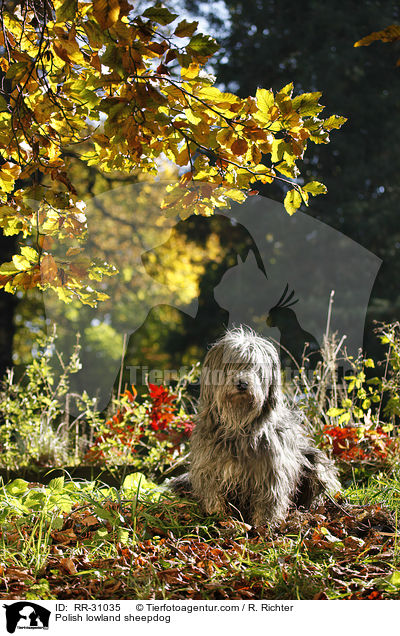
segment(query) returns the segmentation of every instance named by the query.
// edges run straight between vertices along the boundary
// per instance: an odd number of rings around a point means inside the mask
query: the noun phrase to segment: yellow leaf
[[[326,119],[325,118],[323,125],[325,130],[338,129],[347,121],[347,118],[338,116],[337,115],[333,115]]]
[[[0,189],[5,192],[9,193],[13,191],[15,181],[18,177],[21,171],[20,165],[13,164],[9,162],[5,162],[1,167],[0,172]]]
[[[324,107],[318,103],[318,101],[322,94],[321,92],[315,92],[311,93],[304,93],[299,95],[292,100],[292,105],[293,109],[297,111],[302,117],[309,116],[314,116],[318,114]]]
[[[246,198],[246,193],[240,190],[230,189],[228,190],[224,190],[223,195],[224,193],[224,197],[228,197],[233,200],[239,203],[241,203],[245,201],[247,197]]]
[[[189,122],[195,125],[199,124],[202,118],[196,114],[195,114],[191,108],[187,109],[185,109],[184,112]]]
[[[293,189],[288,191],[285,197],[284,201],[284,205],[287,212],[291,215],[297,211],[300,206],[302,202],[302,198],[300,194],[296,189]]]
[[[118,0],[93,0],[93,13],[96,20],[100,26],[104,29],[108,29],[114,25],[117,21],[119,17],[120,10],[120,6]]]
[[[217,134],[216,137],[217,140],[220,145],[225,147],[230,148],[232,144],[235,139],[235,134],[233,129],[229,126],[228,127],[220,129]]]
[[[181,78],[185,80],[191,80],[197,77],[199,73],[200,68],[198,64],[190,64],[188,68],[181,67]]]
[[[303,191],[307,192],[313,196],[316,196],[320,194],[326,194],[327,190],[327,189],[325,185],[321,183],[316,181],[312,181],[303,186]]]
[[[262,89],[257,89],[256,94],[256,102],[259,109],[263,114],[268,114],[270,110],[274,105],[274,96],[272,90]]]
[[[6,58],[2,57],[0,57],[0,68],[5,72],[3,73],[7,73],[7,71],[9,67],[9,62]]]
[[[0,189],[1,191],[6,193],[10,193],[13,191],[14,187],[14,181],[9,181],[11,180],[0,173]]]
[[[53,42],[53,49],[55,53],[59,58],[68,63],[73,62],[83,65],[85,64],[84,58],[78,44],[75,39],[70,41],[64,39],[59,42]]]
[[[393,42],[400,39],[400,25],[391,25],[380,31],[375,32],[371,33],[355,43],[353,47],[367,46],[373,42],[379,40],[386,43],[389,42]]]
[[[31,263],[36,263],[38,259],[38,255],[37,251],[33,248],[29,246],[23,246],[21,249],[21,254]]]
[[[20,271],[23,271],[30,268],[30,263],[25,256],[24,256],[20,254],[17,254],[13,255],[12,260],[14,264],[16,269]]]
[[[277,94],[277,96],[284,96],[291,97],[293,90],[294,87],[292,82],[283,87]]]
[[[218,88],[210,86],[211,87],[203,87],[196,93],[198,97],[221,104],[221,103],[228,104],[232,104],[236,103],[240,100],[237,96],[230,93],[225,93],[221,92]]]

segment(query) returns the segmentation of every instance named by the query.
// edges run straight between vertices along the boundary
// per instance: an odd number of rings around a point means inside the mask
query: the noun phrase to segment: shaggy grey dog
[[[340,488],[334,465],[322,451],[318,450],[308,434],[300,413],[286,407],[281,388],[279,355],[272,343],[246,328],[241,327],[229,331],[208,351],[202,371],[198,419],[191,438],[189,473],[173,480],[172,488],[181,493],[192,494],[200,503],[207,514],[239,512],[243,519],[257,526],[268,522],[273,524],[285,518],[291,504],[308,507],[319,498],[323,491],[337,492]]]

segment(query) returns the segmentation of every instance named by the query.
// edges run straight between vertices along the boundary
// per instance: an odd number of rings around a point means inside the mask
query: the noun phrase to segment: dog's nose
[[[239,379],[241,380],[238,380],[236,385],[238,390],[242,391],[246,391],[248,387],[248,382],[245,381],[245,380]]]

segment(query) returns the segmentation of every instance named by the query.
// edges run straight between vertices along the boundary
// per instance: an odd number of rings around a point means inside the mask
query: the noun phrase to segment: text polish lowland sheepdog
[[[207,353],[202,371],[199,410],[196,425],[191,438],[189,473],[173,480],[172,487],[179,492],[190,493],[199,501],[207,514],[239,512],[243,519],[257,526],[267,523],[275,523],[284,519],[291,504],[308,507],[325,491],[334,493],[341,489],[334,464],[314,443],[308,435],[300,413],[286,406],[281,388],[279,355],[272,343],[248,329],[241,327],[227,332]]]

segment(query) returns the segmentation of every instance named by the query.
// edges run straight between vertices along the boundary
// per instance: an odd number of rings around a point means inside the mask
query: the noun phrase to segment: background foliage
[[[282,181],[284,205],[290,214],[314,197],[327,191],[314,175],[305,182],[298,168],[309,143],[328,144],[330,131],[341,127],[346,118],[334,115],[321,119],[320,91],[297,93],[290,81],[276,92],[258,85],[246,99],[218,88],[214,76],[203,67],[219,48],[213,37],[199,33],[197,21],[180,20],[172,5],[168,8],[160,5],[133,8],[126,0],[86,3],[67,0],[41,4],[32,0],[27,3],[10,2],[2,4],[2,106],[0,126],[3,162],[0,172],[3,194],[0,222],[5,236],[22,236],[28,244],[18,247],[16,240],[8,241],[16,253],[0,267],[0,284],[8,292],[28,291],[35,288],[52,289],[66,303],[76,299],[91,306],[106,297],[98,282],[115,271],[113,263],[101,257],[89,259],[82,244],[66,247],[61,258],[55,247],[71,239],[84,240],[88,229],[76,165],[87,166],[86,196],[107,185],[113,187],[115,172],[130,174],[134,168],[150,174],[159,172],[159,160],[166,157],[180,167],[179,184],[170,188],[160,206],[171,215],[187,218],[193,213],[207,215],[230,200],[241,201],[261,185]],[[13,330],[12,305],[8,299],[5,327],[9,341]],[[207,187],[197,188],[200,181],[207,182]]]
[[[221,46],[213,61],[218,80],[222,85],[244,96],[266,81],[273,89],[294,78],[298,90],[319,90],[334,111],[346,116],[348,120],[330,147],[313,146],[304,158],[302,168],[306,174],[313,174],[316,166],[324,177],[328,192],[324,200],[311,200],[307,212],[341,231],[380,257],[383,262],[374,287],[369,308],[369,323],[366,330],[366,345],[376,354],[370,323],[372,319],[397,320],[400,300],[397,282],[399,274],[399,228],[397,216],[400,194],[399,180],[400,158],[397,150],[400,142],[398,121],[400,101],[399,69],[396,65],[399,48],[398,40],[388,44],[376,43],[368,47],[353,47],[354,43],[371,33],[399,23],[400,17],[398,3],[388,0],[360,3],[353,1],[340,5],[333,0],[321,4],[312,0],[300,3],[290,0],[283,5],[275,0],[255,1],[223,0],[221,12],[210,10],[206,3],[202,5],[207,21],[219,35]],[[192,2],[186,4],[196,15],[198,10]],[[280,197],[278,184],[274,195],[268,190],[268,196]]]

